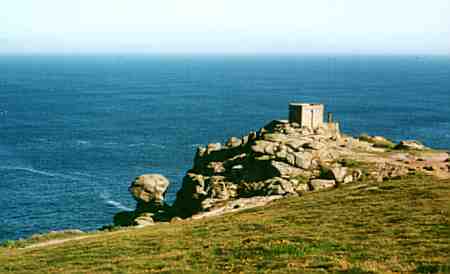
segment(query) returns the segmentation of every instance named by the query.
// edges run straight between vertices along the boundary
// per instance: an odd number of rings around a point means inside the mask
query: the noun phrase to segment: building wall
[[[289,122],[292,123],[296,123],[301,124],[302,111],[301,104],[295,103],[290,103],[289,106]]]
[[[323,122],[324,106],[321,104],[312,104],[291,103],[289,106],[289,119],[290,123],[295,122],[299,124],[303,127],[317,128],[323,126]]]
[[[324,105],[320,104],[313,104],[293,103],[289,103],[289,122],[295,122],[299,124],[303,127],[317,128],[323,126]]]

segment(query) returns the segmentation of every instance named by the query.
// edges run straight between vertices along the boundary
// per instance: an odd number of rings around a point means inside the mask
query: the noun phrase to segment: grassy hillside
[[[302,197],[294,197],[280,200],[264,207],[202,220],[184,221],[170,225],[164,224],[138,229],[131,229],[106,233],[96,233],[82,239],[47,246],[24,249],[16,247],[0,247],[0,273],[136,273],[147,272],[176,273],[270,272],[277,273],[310,273],[328,271],[342,273],[417,272],[421,273],[450,272],[450,181],[418,176],[400,180],[394,180],[376,184],[352,184],[338,189],[308,194]]]

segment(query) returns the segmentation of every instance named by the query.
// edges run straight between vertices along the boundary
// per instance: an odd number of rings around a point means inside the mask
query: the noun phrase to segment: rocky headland
[[[116,214],[114,218],[114,226],[144,226],[162,222],[176,222],[188,218],[201,218],[262,205],[266,204],[272,200],[294,195],[307,195],[312,192],[335,188],[358,181],[365,181],[369,184],[395,178],[401,178],[419,173],[444,178],[450,178],[449,152],[433,150],[416,141],[402,141],[396,144],[383,137],[363,135],[355,138],[341,133],[336,123],[324,123],[315,129],[283,120],[274,120],[256,132],[252,132],[239,138],[233,136],[224,144],[217,143],[198,148],[191,169],[187,171],[173,205],[168,205],[163,199],[170,181],[161,174],[148,174],[137,177],[131,184],[129,191],[137,202],[136,209],[131,212],[127,211]]]

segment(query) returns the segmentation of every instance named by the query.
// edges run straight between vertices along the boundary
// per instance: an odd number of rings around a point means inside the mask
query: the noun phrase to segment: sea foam
[[[112,199],[111,198],[110,194],[107,192],[102,192],[100,195],[100,196],[104,201],[107,204],[113,206],[118,209],[128,211],[132,211],[133,209],[124,205],[121,203]]]
[[[78,178],[68,175],[60,173],[45,171],[36,169],[31,167],[13,166],[0,166],[0,169],[7,170],[17,170],[24,171],[49,177],[55,177],[70,180],[80,180],[80,178]]]

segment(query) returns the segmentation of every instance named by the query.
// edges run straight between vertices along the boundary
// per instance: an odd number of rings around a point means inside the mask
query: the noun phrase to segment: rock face
[[[284,121],[273,121],[257,132],[252,132],[239,138],[233,136],[223,145],[219,143],[209,144],[205,147],[198,147],[191,169],[187,171],[173,206],[165,205],[164,198],[169,182],[164,176],[157,174],[148,174],[137,177],[132,183],[129,190],[137,202],[136,210],[132,212],[120,212],[113,218],[116,225],[150,225],[155,222],[168,221],[172,218],[185,218],[199,216],[207,216],[230,208],[247,206],[252,201],[256,201],[260,204],[283,196],[302,195],[309,192],[338,187],[342,185],[363,180],[378,182],[392,178],[402,177],[417,172],[450,178],[448,159],[450,154],[422,149],[426,148],[418,142],[404,141],[397,146],[383,137],[366,135],[356,138],[341,135],[336,127],[328,127],[326,123],[322,127],[315,129],[301,127],[297,124]]]
[[[315,130],[308,128],[301,128],[296,124],[290,124],[284,121],[273,121],[256,133],[252,132],[240,138],[231,137],[225,145],[211,144],[205,148],[201,147],[197,150],[192,169],[185,176],[173,207],[177,215],[187,217],[200,212],[210,211],[228,201],[256,196],[289,195],[299,195],[312,190],[309,181],[316,178],[320,178],[320,166],[337,159],[342,152],[346,153],[349,149],[341,148],[339,133],[322,128]]]
[[[147,211],[150,208],[156,208],[164,206],[164,197],[167,189],[169,185],[169,180],[165,177],[159,174],[146,174],[138,177],[134,180],[129,188],[129,190],[133,197],[137,202],[137,210]]]
[[[164,197],[170,181],[165,177],[159,174],[146,174],[138,177],[131,183],[129,190],[135,200],[137,201],[136,210],[132,212],[119,212],[114,217],[114,224],[120,226],[136,225],[141,226],[152,225],[156,221],[164,221],[170,218],[170,208],[164,201]]]
[[[419,171],[426,170],[426,166],[416,166],[412,167],[403,161],[394,161],[380,153],[388,154],[396,145],[382,136],[365,136],[358,138],[343,136],[334,128],[328,128],[326,124],[322,127],[315,129],[301,127],[297,124],[284,121],[273,121],[256,133],[254,132],[240,138],[233,137],[229,139],[225,145],[215,144],[210,144],[206,148],[200,147],[197,151],[192,169],[185,175],[181,189],[178,192],[173,208],[178,216],[187,217],[200,212],[210,211],[222,206],[229,201],[238,199],[258,196],[287,195],[301,195],[307,192],[329,188],[358,181],[363,178],[374,182],[391,178],[401,177]],[[417,142],[401,142],[401,146],[417,149],[421,149]],[[446,164],[440,170],[448,168]]]

